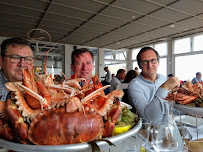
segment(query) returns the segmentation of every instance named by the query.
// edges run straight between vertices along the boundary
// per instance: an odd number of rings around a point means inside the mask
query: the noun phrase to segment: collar
[[[8,83],[8,80],[4,74],[1,68],[0,73],[0,81],[1,81],[5,84],[7,81]]]
[[[114,76],[121,82],[123,82],[123,80],[121,80],[118,76]]]

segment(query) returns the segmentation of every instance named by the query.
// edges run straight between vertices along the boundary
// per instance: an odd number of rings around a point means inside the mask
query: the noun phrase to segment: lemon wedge
[[[140,152],[146,152],[146,149],[144,147],[140,147]]]
[[[121,134],[127,131],[132,128],[132,125],[128,125],[126,126],[121,126],[123,127],[119,126],[115,126],[113,135],[116,135]]]

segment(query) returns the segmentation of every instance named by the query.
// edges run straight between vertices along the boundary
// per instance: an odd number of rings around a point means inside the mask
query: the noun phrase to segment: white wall
[[[73,45],[71,45],[65,44],[65,60],[64,58],[65,62],[64,61],[65,65],[65,73],[66,77],[70,78],[71,74],[72,74],[71,71],[71,54],[73,50]]]

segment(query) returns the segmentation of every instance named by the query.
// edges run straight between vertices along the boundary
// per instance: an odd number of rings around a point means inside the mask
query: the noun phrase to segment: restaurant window
[[[164,75],[166,78],[167,76],[167,59],[165,58],[160,58],[159,64],[160,63],[158,67],[157,73]]]
[[[203,35],[197,35],[199,36],[194,36],[193,45],[193,50],[196,51],[202,51],[203,49],[203,44],[202,46],[203,39]]]
[[[167,59],[166,57],[168,53],[168,46],[167,44],[169,43],[165,42],[161,42],[163,43],[159,43],[155,44],[153,48],[159,53],[160,59],[159,63],[160,63],[158,68],[157,73],[164,75],[166,78],[167,76]]]
[[[113,51],[112,50],[108,51],[110,50],[105,50],[104,53],[104,59],[113,59]]]
[[[32,46],[34,49],[35,53],[35,57],[34,70],[36,74],[41,74],[45,73],[45,72],[50,74],[54,76],[55,74],[61,75],[61,72],[65,73],[64,72],[65,70],[63,64],[64,66],[64,54],[63,56],[65,49],[64,51],[64,46],[61,44],[53,45],[55,44],[50,43],[48,44],[44,42],[40,42],[30,41]],[[47,56],[47,51],[49,51],[48,55]],[[44,68],[44,65],[46,65],[46,68]]]
[[[154,49],[158,52],[160,56],[167,56],[168,53],[167,44],[166,42],[162,43],[156,44],[154,46]]]
[[[196,76],[196,72],[200,72],[203,73],[203,69],[202,69],[201,65],[203,65],[203,59],[202,61],[203,55],[203,54],[195,54],[197,55],[193,55],[181,56],[175,57],[175,72],[176,78],[177,76],[180,80],[187,81],[189,80],[190,81]]]
[[[126,63],[115,63],[117,64],[108,65],[108,68],[111,73],[111,74],[115,74],[116,75],[118,70],[121,69],[125,69],[126,71]],[[127,74],[127,71],[126,72]]]
[[[139,52],[141,48],[135,48],[137,49],[133,49],[132,52],[132,60],[136,60],[137,55]]]
[[[133,63],[133,69],[136,67],[140,68],[139,67],[137,61],[136,61],[134,62]],[[139,69],[139,71],[140,71],[140,70]]]
[[[126,51],[116,51],[116,60],[126,60]]]
[[[184,39],[179,39],[174,41],[174,54],[177,54],[190,52],[191,48],[191,39],[189,38],[182,38]]]
[[[121,69],[125,69],[126,71],[126,54],[127,54],[125,50],[105,50],[104,53],[104,66],[108,66],[108,68],[111,73],[116,75],[117,71],[117,70]]]

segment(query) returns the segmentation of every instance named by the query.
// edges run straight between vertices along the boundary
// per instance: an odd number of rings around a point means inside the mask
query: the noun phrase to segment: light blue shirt
[[[195,76],[192,80],[192,83],[195,84],[199,81],[202,81],[202,79],[198,80]]]
[[[129,83],[128,90],[128,94],[130,102],[133,108],[133,111],[137,110],[141,117],[146,119],[149,121],[154,122],[161,121],[164,113],[164,106],[163,101],[166,96],[167,96],[169,91],[165,89],[160,87],[166,80],[166,79],[163,75],[157,74],[157,78],[155,82],[150,81],[146,79],[140,74],[140,75],[135,78]]]

